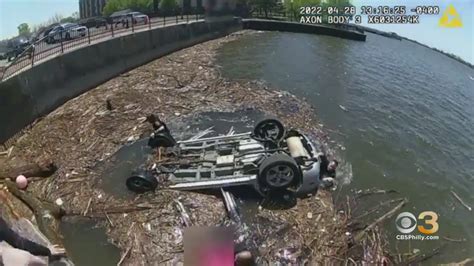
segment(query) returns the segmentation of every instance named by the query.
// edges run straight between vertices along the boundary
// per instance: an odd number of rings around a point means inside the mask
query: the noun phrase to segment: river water
[[[264,80],[271,87],[287,91],[304,98],[315,107],[317,115],[333,137],[346,148],[339,153],[352,165],[354,177],[349,189],[364,189],[368,188],[393,189],[400,192],[399,196],[408,198],[409,202],[402,210],[411,212],[416,216],[423,211],[435,211],[439,216],[438,223],[440,240],[422,241],[396,241],[395,217],[384,224],[391,247],[397,246],[402,253],[416,249],[426,252],[443,245],[442,253],[434,259],[438,262],[450,262],[474,256],[474,215],[465,208],[452,196],[451,191],[455,191],[468,205],[474,207],[474,139],[474,70],[441,54],[408,41],[400,41],[368,33],[366,43],[324,36],[289,33],[267,32],[245,36],[237,41],[226,44],[220,51],[218,61],[224,76],[231,79]],[[375,205],[381,200],[376,196],[370,196],[370,206]],[[462,242],[445,241],[445,237],[452,239],[467,239]]]

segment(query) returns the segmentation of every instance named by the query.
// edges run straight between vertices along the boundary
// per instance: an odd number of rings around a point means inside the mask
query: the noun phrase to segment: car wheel
[[[279,120],[275,119],[267,119],[260,121],[255,127],[253,133],[254,137],[258,138],[259,139],[272,141],[277,142],[282,139],[285,133],[285,130],[283,125]]]
[[[301,179],[301,173],[299,168],[295,160],[291,157],[285,154],[279,153],[270,156],[263,161],[259,168],[259,174],[258,179],[261,185],[268,188],[273,189],[282,189],[287,188],[291,186],[296,182]]]
[[[126,180],[126,185],[128,189],[134,192],[138,193],[142,193],[152,191],[156,189],[158,185],[158,181],[157,180],[151,173],[147,172],[141,172],[143,173],[138,173],[134,175],[133,175]]]

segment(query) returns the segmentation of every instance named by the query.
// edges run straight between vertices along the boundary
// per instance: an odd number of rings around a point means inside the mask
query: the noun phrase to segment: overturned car
[[[315,193],[319,184],[320,164],[318,160],[315,145],[303,134],[294,129],[286,130],[281,122],[275,119],[267,119],[260,122],[255,126],[253,132],[239,133],[230,132],[224,136],[207,137],[203,134],[183,141],[175,141],[167,125],[152,115],[146,119],[153,124],[154,130],[148,141],[148,145],[158,150],[151,163],[144,168],[138,171],[126,180],[126,184],[129,190],[139,193],[155,190],[159,187],[182,190],[196,190],[248,185],[252,187],[263,197],[276,190],[283,190],[292,191],[299,196],[305,196],[311,193]]]

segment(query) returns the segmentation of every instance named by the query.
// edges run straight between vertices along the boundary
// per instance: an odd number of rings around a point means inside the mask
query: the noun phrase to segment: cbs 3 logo
[[[396,226],[399,232],[406,234],[413,232],[417,228],[420,233],[427,234],[433,234],[437,232],[439,228],[438,220],[438,216],[435,212],[431,211],[424,211],[419,214],[417,219],[413,213],[407,212],[403,212],[398,215],[396,219]],[[424,225],[417,225],[417,221],[421,221],[424,222]]]

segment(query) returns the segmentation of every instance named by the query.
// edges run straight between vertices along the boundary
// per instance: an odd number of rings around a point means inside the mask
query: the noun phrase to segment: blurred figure
[[[184,265],[189,266],[230,266],[234,265],[234,245],[232,237],[232,232],[229,228],[221,227],[190,227],[185,229],[184,236]]]
[[[22,237],[10,228],[4,219],[0,216],[0,242],[4,241],[13,247],[9,247],[4,245],[0,245],[0,262],[2,262],[4,266],[25,266],[47,265],[43,260],[34,256],[45,256],[53,260],[57,259],[61,256],[65,254],[65,250],[56,246],[46,247]]]

